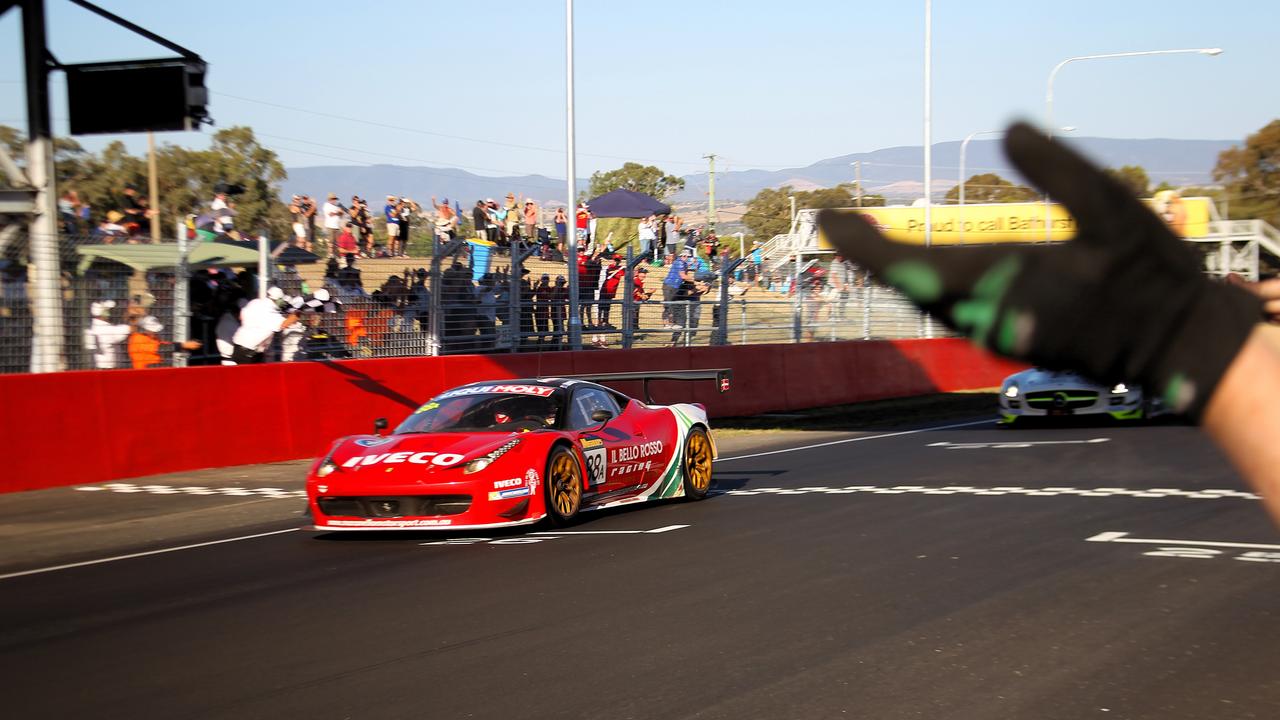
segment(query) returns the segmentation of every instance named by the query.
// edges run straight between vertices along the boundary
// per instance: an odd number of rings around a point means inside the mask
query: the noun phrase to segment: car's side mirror
[[[386,430],[388,426],[388,420],[384,417],[379,417],[374,420],[374,434],[380,436],[384,430]]]
[[[592,412],[590,417],[593,422],[600,423],[602,427],[615,416],[611,411],[604,409],[599,409]]]

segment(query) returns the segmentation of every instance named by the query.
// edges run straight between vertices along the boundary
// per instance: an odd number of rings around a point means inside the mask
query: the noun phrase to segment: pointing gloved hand
[[[1063,244],[973,247],[922,247],[889,241],[854,211],[822,210],[818,216],[819,231],[844,256],[900,290],[924,310],[995,352],[1050,368],[1073,369],[1102,382],[1137,381],[1172,409],[1198,419],[1221,377],[1257,322],[1262,320],[1260,299],[1245,290],[1204,277],[1199,257],[1127,189],[1069,149],[1022,122],[1011,126],[1003,142],[1007,156],[1024,176],[1063,205],[1077,221],[1077,238]]]

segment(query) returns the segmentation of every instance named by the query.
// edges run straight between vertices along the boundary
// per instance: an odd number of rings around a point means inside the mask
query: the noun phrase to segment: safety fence
[[[0,373],[28,372],[37,367],[73,370],[230,364],[236,344],[244,344],[241,310],[249,300],[264,296],[276,305],[280,319],[289,318],[265,346],[267,361],[285,361],[553,351],[574,349],[667,347],[939,337],[946,333],[896,292],[873,282],[863,270],[827,259],[766,268],[730,259],[688,258],[694,279],[682,281],[671,272],[676,259],[588,246],[572,278],[563,254],[549,244],[505,248],[474,240],[432,241],[433,254],[412,256],[323,256],[292,245],[229,239],[199,242],[178,229],[176,240],[154,243],[101,236],[67,235],[59,237],[60,275],[57,292],[39,293],[23,236],[12,236],[0,249]],[[56,363],[41,362],[40,333],[57,334]],[[569,294],[576,281],[576,314]]]

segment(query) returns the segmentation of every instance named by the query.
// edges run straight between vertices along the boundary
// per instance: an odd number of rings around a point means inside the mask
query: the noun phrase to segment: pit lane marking
[[[1158,546],[1155,550],[1144,552],[1142,556],[1193,559],[1209,559],[1230,558],[1240,561],[1259,563],[1280,563],[1280,545],[1274,544],[1168,539],[1154,539],[1129,537],[1127,532],[1109,531],[1087,538],[1085,542],[1116,543],[1129,543]],[[1234,554],[1230,554],[1216,548],[1224,548],[1246,551]]]
[[[845,494],[901,494],[948,495],[963,494],[987,496],[1020,495],[1038,497],[1067,496],[1093,497],[1171,498],[1198,499],[1235,499],[1260,500],[1261,496],[1251,492],[1228,489],[1183,490],[1171,488],[1132,489],[1108,487],[1096,488],[1052,487],[1034,488],[1015,486],[949,486],[933,487],[913,485],[902,486],[853,485],[842,487],[808,486],[793,488],[769,487],[723,491],[713,493],[734,496],[781,495],[786,496],[816,494],[840,495]]]
[[[939,442],[927,444],[927,447],[941,447],[948,450],[963,449],[1019,449],[1035,446],[1058,445],[1070,445],[1077,444],[1086,445],[1110,442],[1110,438],[1094,438],[1086,440],[1027,441],[982,442],[964,443]]]
[[[305,490],[288,490],[276,487],[252,488],[224,487],[153,485],[114,482],[100,485],[75,487],[76,491],[89,492],[109,492],[130,494],[139,493],[158,495],[186,495],[205,496],[214,495],[236,497],[260,497],[270,499],[297,499],[306,497]]]

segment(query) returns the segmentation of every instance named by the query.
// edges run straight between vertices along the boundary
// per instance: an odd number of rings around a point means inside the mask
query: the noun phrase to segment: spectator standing
[[[135,185],[128,184],[124,186],[123,194],[124,198],[121,210],[124,214],[124,225],[128,234],[132,236],[140,234],[144,225],[151,214],[138,194]],[[216,197],[223,197],[225,208],[225,195],[220,194]],[[215,211],[214,215],[216,223],[217,214]]]
[[[408,257],[407,246],[408,248],[411,219],[416,207],[416,203],[412,199],[402,197],[400,202],[397,216],[398,234],[400,245],[400,255],[403,257]]]
[[[656,257],[657,225],[658,223],[655,215],[651,214],[640,222],[638,226],[638,240],[641,252],[655,252],[652,257]]]
[[[675,214],[667,216],[664,224],[665,238],[665,257],[662,259],[668,266],[673,262],[681,244],[681,218]],[[655,253],[654,263],[657,264],[659,260]]]
[[[337,237],[335,243],[336,252],[344,257],[349,267],[354,264],[356,254],[360,251],[354,233],[355,228],[353,223],[348,222]]]
[[[400,201],[395,195],[388,195],[383,209],[384,219],[386,227],[388,250],[391,256],[395,257],[399,255],[399,235],[400,227],[399,223]]]
[[[600,248],[592,248],[587,252],[580,254],[578,259],[580,320],[585,330],[593,327],[595,318],[594,305],[601,271]]]
[[[308,238],[302,198],[298,195],[293,195],[289,206],[289,210],[291,217],[291,225],[295,240],[294,241],[295,245],[305,250],[310,250],[310,245]]]
[[[686,247],[681,250],[680,255],[673,260],[663,284],[663,293],[664,307],[663,316],[666,329],[684,326],[687,313],[684,312],[685,306],[675,304],[684,282],[692,283],[694,276],[694,270],[692,264],[692,250]]]
[[[612,330],[618,329],[610,323],[611,308],[617,293],[618,288],[625,274],[626,269],[619,256],[613,255],[609,259],[602,272],[602,282],[600,292],[600,299],[598,316],[600,320],[598,324],[601,329]]]
[[[549,295],[550,313],[551,313],[552,343],[558,347],[563,347],[565,336],[565,323],[567,316],[567,310],[569,302],[569,297],[566,278],[561,275],[556,278],[554,287]]]
[[[539,211],[538,207],[532,199],[525,199],[523,206],[523,213],[524,237],[531,242],[536,241],[538,236],[537,229],[538,229]]]
[[[564,207],[556,209],[554,220],[555,230],[558,240],[558,249],[562,256],[565,254],[568,235],[568,225],[567,214]]]
[[[175,343],[161,340],[159,334],[164,330],[164,326],[155,316],[147,315],[140,319],[134,332],[130,334],[127,343],[131,365],[135,370],[159,366],[162,361],[161,352],[167,348],[178,347],[188,350],[193,350],[201,348],[201,342],[188,340],[181,343]]]
[[[514,238],[519,232],[518,227],[522,220],[521,209],[514,193],[509,192],[506,196],[504,205],[505,215],[503,230],[508,238]]]
[[[314,252],[315,244],[315,229],[317,209],[316,201],[308,195],[304,194],[301,200],[301,207],[303,219],[306,231],[306,244],[305,249],[309,252]]]
[[[265,361],[266,353],[276,333],[298,320],[298,313],[292,312],[287,316],[282,315],[276,305],[275,301],[269,298],[255,298],[247,303],[240,313],[240,326],[233,337],[234,346],[232,357],[233,362],[238,365],[261,363]]]
[[[580,247],[585,246],[589,240],[589,233],[591,216],[588,204],[584,202],[579,205],[576,212],[575,223],[575,229],[578,243]]]
[[[761,285],[765,284],[762,271],[763,255],[763,245],[760,240],[753,240],[750,256],[749,272],[750,272],[749,280]]]
[[[488,232],[489,220],[488,206],[486,200],[478,200],[472,211],[472,220],[477,238],[493,241]]]
[[[640,327],[640,312],[641,304],[648,301],[652,297],[653,291],[645,291],[645,281],[647,280],[649,271],[646,266],[641,265],[637,267],[636,272],[633,278],[632,298],[634,303],[633,312],[632,329],[635,330]]]
[[[434,195],[431,202],[435,212],[434,226],[436,235],[442,243],[452,240],[456,235],[458,220],[454,210],[450,206],[447,198],[441,203],[437,203]]]
[[[130,325],[123,323],[113,323],[108,319],[117,304],[110,299],[90,304],[91,325],[85,332],[85,348],[92,354],[94,369],[114,369],[119,367],[124,355],[123,349],[132,331]]]
[[[338,200],[337,195],[331,192],[321,210],[327,237],[327,253],[329,257],[335,257],[338,253],[337,241],[347,224],[347,211]]]
[[[546,343],[548,334],[551,329],[550,325],[551,315],[551,304],[554,291],[549,274],[542,274],[533,289],[534,315],[534,333],[536,337],[535,343],[540,347]]]

